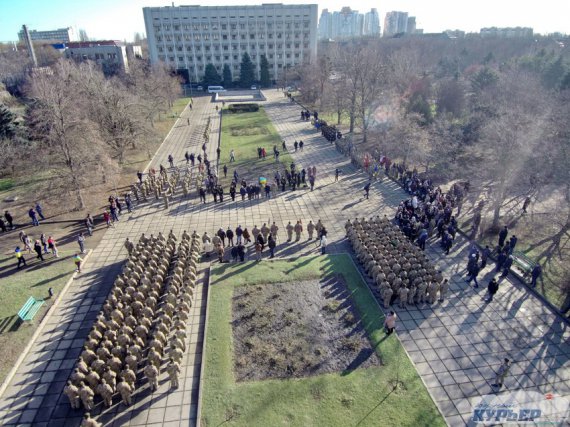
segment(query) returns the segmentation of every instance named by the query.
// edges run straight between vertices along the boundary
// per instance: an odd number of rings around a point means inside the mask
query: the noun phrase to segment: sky
[[[439,32],[449,29],[458,29],[470,32],[477,32],[484,27],[532,27],[535,32],[544,34],[555,32],[570,33],[570,0],[517,1],[513,0],[391,0],[377,1],[361,0],[354,2],[343,0],[318,0],[319,15],[324,8],[334,11],[339,10],[344,6],[351,5],[362,14],[375,7],[380,15],[382,29],[385,14],[389,11],[402,11],[416,17],[417,28],[423,28],[425,32]],[[85,29],[90,39],[111,39],[131,41],[136,32],[145,33],[145,29],[142,8],[146,6],[169,6],[173,1],[159,0],[0,0],[0,41],[8,41],[17,40],[17,34],[23,24],[27,24],[29,29],[48,30],[73,26],[76,30]],[[248,1],[236,0],[186,0],[182,3],[175,2],[174,5],[189,4],[199,4],[203,6],[218,5],[239,5],[269,3],[305,4],[314,2],[298,0],[276,2],[269,0]]]

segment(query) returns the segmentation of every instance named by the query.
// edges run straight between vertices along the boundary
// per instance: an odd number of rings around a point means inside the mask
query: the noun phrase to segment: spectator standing
[[[112,226],[114,227],[113,223],[112,225],[111,217],[108,211],[106,209],[103,214],[104,220],[108,228]]]
[[[49,254],[48,246],[47,237],[43,232],[40,237],[40,239],[43,249],[43,253],[45,254]]]
[[[369,181],[364,187],[365,197],[367,199],[369,199],[370,183]]]
[[[509,372],[511,365],[511,361],[507,358],[505,358],[503,364],[502,364],[497,372],[495,382],[492,386],[497,387],[500,389],[503,385],[505,377]]]
[[[494,278],[489,282],[488,287],[488,294],[486,299],[485,300],[486,302],[490,302],[492,301],[494,296],[497,292],[499,288],[499,284],[495,278]]]
[[[25,266],[26,266],[26,261],[24,255],[19,246],[15,248],[15,255],[17,259],[17,268],[20,269],[22,264]]]
[[[44,261],[43,255],[42,252],[42,246],[40,240],[35,240],[34,249],[37,254],[36,258],[42,260],[40,261]]]
[[[58,252],[57,244],[54,238],[50,235],[48,238],[48,247],[51,251],[51,252],[55,257],[59,257]]]
[[[42,208],[39,202],[37,202],[35,206],[35,210],[41,219],[41,220],[45,220],[45,218],[42,211]]]
[[[276,242],[272,235],[269,235],[268,238],[268,244],[270,255],[269,259],[270,258],[274,258],[274,253],[276,246]]]
[[[320,243],[321,249],[321,254],[323,254],[323,256],[326,252],[327,239],[326,235],[321,235]]]
[[[4,218],[5,217],[7,222],[8,222],[10,228],[13,229],[15,228],[13,224],[13,218],[9,211],[7,209],[4,214]]]
[[[226,236],[228,240],[228,245],[234,246],[234,233],[229,225],[226,231]]]
[[[505,225],[503,229],[499,232],[499,239],[498,243],[499,247],[503,247],[508,234],[508,227]]]
[[[486,266],[488,259],[491,254],[491,251],[488,245],[482,250],[481,255],[481,265],[480,267],[482,271]]]
[[[36,215],[37,215],[34,209],[32,208],[31,208],[28,213],[28,214],[31,219],[33,227],[34,226],[39,226],[39,222]]]
[[[89,236],[92,236],[92,232],[94,227],[94,223],[92,218],[90,214],[88,213],[86,218],[85,221],[85,225],[87,229]]]
[[[389,335],[393,333],[395,329],[397,316],[394,311],[390,311],[390,312],[386,317],[384,323],[384,328],[387,335]]]
[[[85,238],[82,232],[80,232],[77,239],[81,254],[84,254],[85,252]]]
[[[531,285],[533,288],[536,287],[537,282],[538,278],[542,275],[542,267],[539,265],[541,264],[536,264],[531,273]]]
[[[509,273],[514,260],[512,255],[509,255],[505,261],[503,265],[503,272],[501,276],[502,277],[506,277]]]
[[[468,270],[469,275],[467,279],[467,283],[469,284],[472,279],[475,283],[474,289],[475,288],[479,288],[478,284],[477,277],[480,271],[480,268],[477,262],[477,261],[474,262],[469,264],[469,272]]]
[[[81,273],[81,264],[83,260],[82,259],[79,254],[80,253],[76,253],[73,259],[76,266],[76,272]]]

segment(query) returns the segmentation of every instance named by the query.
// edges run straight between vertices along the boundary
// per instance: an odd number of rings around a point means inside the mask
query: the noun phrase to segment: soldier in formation
[[[111,406],[114,393],[120,394],[123,404],[132,405],[132,396],[137,386],[137,373],[141,367],[152,391],[158,389],[158,378],[164,360],[172,360],[167,369],[172,384],[177,386],[181,360],[185,351],[186,327],[193,298],[200,255],[200,238],[195,231],[191,237],[185,230],[179,242],[172,229],[167,237],[162,234],[146,236],[142,234],[136,247],[128,239],[124,245],[129,253],[129,258],[113,285],[109,295],[88,336],[75,368],[64,390],[73,409],[81,406],[90,411],[94,406],[96,397],[100,399],[106,407]],[[203,239],[210,240],[206,232]]]
[[[358,259],[374,282],[383,301],[384,306],[387,310],[391,305],[394,299],[399,298],[399,307],[404,308],[408,305],[428,303],[432,304],[436,301],[438,293],[441,297],[448,290],[447,281],[442,287],[443,277],[440,271],[436,270],[420,248],[412,243],[403,232],[386,217],[377,216],[373,218],[357,218],[353,221],[347,221],[345,229]]]

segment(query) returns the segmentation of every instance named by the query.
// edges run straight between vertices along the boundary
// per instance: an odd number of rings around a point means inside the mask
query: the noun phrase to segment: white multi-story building
[[[128,68],[127,47],[121,41],[108,40],[110,41],[101,41],[73,42],[65,44],[65,56],[80,62],[83,61],[93,61],[102,66],[104,72],[108,74],[114,74],[118,72],[127,72]]]
[[[295,65],[315,61],[317,52],[317,4],[300,5],[264,4],[259,6],[183,6],[151,7],[143,8],[149,51],[150,60],[154,63],[162,61],[179,70],[187,70],[191,81],[199,81],[203,78],[206,66],[211,62],[222,75],[224,65],[228,63],[235,81],[238,77],[243,54],[247,52],[255,65],[258,73],[261,56],[265,55],[269,63],[270,77],[277,80],[281,71]]]
[[[39,40],[52,41],[58,41],[64,43],[66,43],[77,40],[77,38],[74,29],[70,27],[60,29],[45,31],[29,30],[29,33],[33,41]],[[18,34],[18,36],[20,41],[24,41],[24,33],[22,29]]]

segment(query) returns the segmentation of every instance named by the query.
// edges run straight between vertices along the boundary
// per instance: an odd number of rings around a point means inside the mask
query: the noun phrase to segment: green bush
[[[254,103],[244,103],[242,104],[230,104],[228,107],[228,111],[231,113],[255,112],[259,111],[259,105]]]

